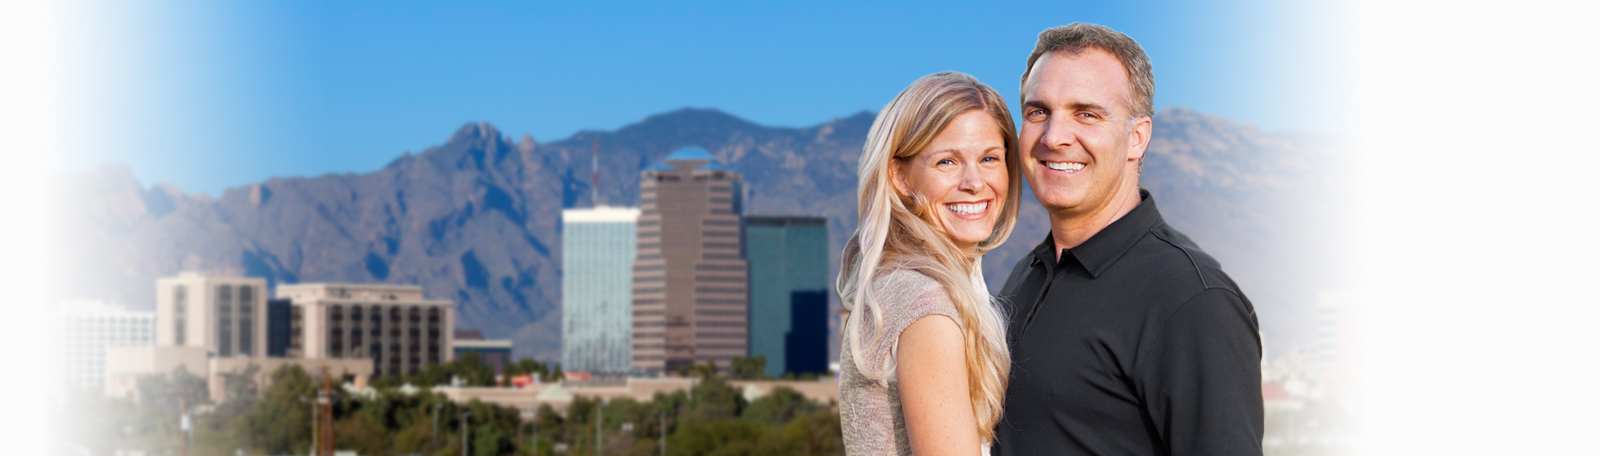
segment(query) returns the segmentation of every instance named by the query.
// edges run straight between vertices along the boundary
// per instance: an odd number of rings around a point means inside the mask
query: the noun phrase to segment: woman
[[[973,455],[987,453],[1001,410],[1010,366],[1003,317],[984,285],[978,261],[982,254],[1004,242],[1015,224],[1020,182],[1014,125],[1004,101],[993,89],[964,74],[949,72],[923,77],[904,90],[880,112],[869,133],[859,168],[859,227],[845,249],[837,288],[848,311],[840,355],[840,404],[845,446],[849,454],[940,454]]]

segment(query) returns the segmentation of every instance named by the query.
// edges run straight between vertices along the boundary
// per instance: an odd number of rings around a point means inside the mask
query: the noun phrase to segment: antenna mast
[[[592,145],[592,180],[591,184],[592,192],[592,202],[597,209],[600,205],[598,187],[598,139],[594,139]]]

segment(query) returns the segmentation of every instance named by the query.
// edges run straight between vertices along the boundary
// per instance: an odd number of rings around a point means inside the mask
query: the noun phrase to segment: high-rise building
[[[828,352],[828,236],[825,217],[745,216],[744,221],[746,256],[749,266],[750,299],[749,322],[750,357],[761,356],[766,360],[765,373],[778,378],[787,373],[826,373]]]
[[[65,369],[64,380],[69,384],[86,390],[99,391],[104,386],[107,349],[118,347],[152,346],[155,342],[155,312],[130,311],[121,305],[88,301],[63,303],[60,309],[62,362]]]
[[[641,174],[641,212],[637,228],[637,257],[633,267],[633,367],[637,370],[671,374],[691,364],[715,361],[725,369],[733,357],[747,357],[747,266],[742,254],[740,221],[742,192],[740,175],[714,161],[711,155],[701,148],[685,147],[670,154],[665,161],[646,168]]]
[[[633,264],[636,254],[636,226],[640,213],[640,209],[601,206],[590,209],[571,209],[563,211],[562,327],[563,353],[562,363],[564,371],[585,372],[602,375],[619,375],[627,373],[632,367],[633,322],[632,287]]]
[[[176,277],[160,278],[157,282],[157,310],[156,345],[205,347],[212,357],[260,357],[265,355],[267,334],[266,283],[264,278],[228,277],[189,272],[183,272]]]
[[[312,284],[280,285],[277,290],[278,298],[291,300],[291,334],[286,355],[293,358],[372,359],[375,375],[418,372],[430,364],[441,364],[453,359],[452,344],[454,323],[452,302],[447,300],[428,300],[419,286],[318,283]]]

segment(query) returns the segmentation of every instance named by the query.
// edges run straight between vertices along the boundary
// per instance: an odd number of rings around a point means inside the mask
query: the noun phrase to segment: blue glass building
[[[749,263],[750,301],[750,356],[763,356],[766,360],[766,374],[779,378],[786,373],[827,373],[828,246],[826,219],[821,217],[745,216],[746,259]]]
[[[632,280],[638,209],[600,206],[592,209],[571,209],[563,211],[563,293],[562,300],[563,370],[570,372],[588,372],[599,375],[621,375],[629,372],[632,361]]]

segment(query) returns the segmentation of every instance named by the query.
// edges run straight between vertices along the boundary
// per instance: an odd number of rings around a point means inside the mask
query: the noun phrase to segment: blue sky
[[[912,79],[945,69],[966,72],[994,86],[1015,105],[1018,77],[1039,30],[1076,21],[1101,23],[1135,37],[1152,57],[1157,77],[1156,105],[1182,105],[1270,129],[1339,135],[1345,64],[1337,29],[1341,12],[1323,4],[1285,6],[1267,2],[1233,1],[1200,5],[1158,2],[1131,6],[1079,2],[941,3],[704,3],[692,6],[618,2],[597,6],[540,2],[275,2],[243,3],[161,0],[78,8],[72,18],[74,123],[82,135],[65,139],[73,153],[61,161],[68,172],[110,162],[129,164],[144,185],[160,182],[215,196],[224,188],[281,176],[372,171],[400,154],[439,144],[465,122],[488,121],[510,135],[530,134],[544,143],[587,129],[610,130],[677,107],[713,107],[764,125],[802,127],[865,110],[876,111]]]

